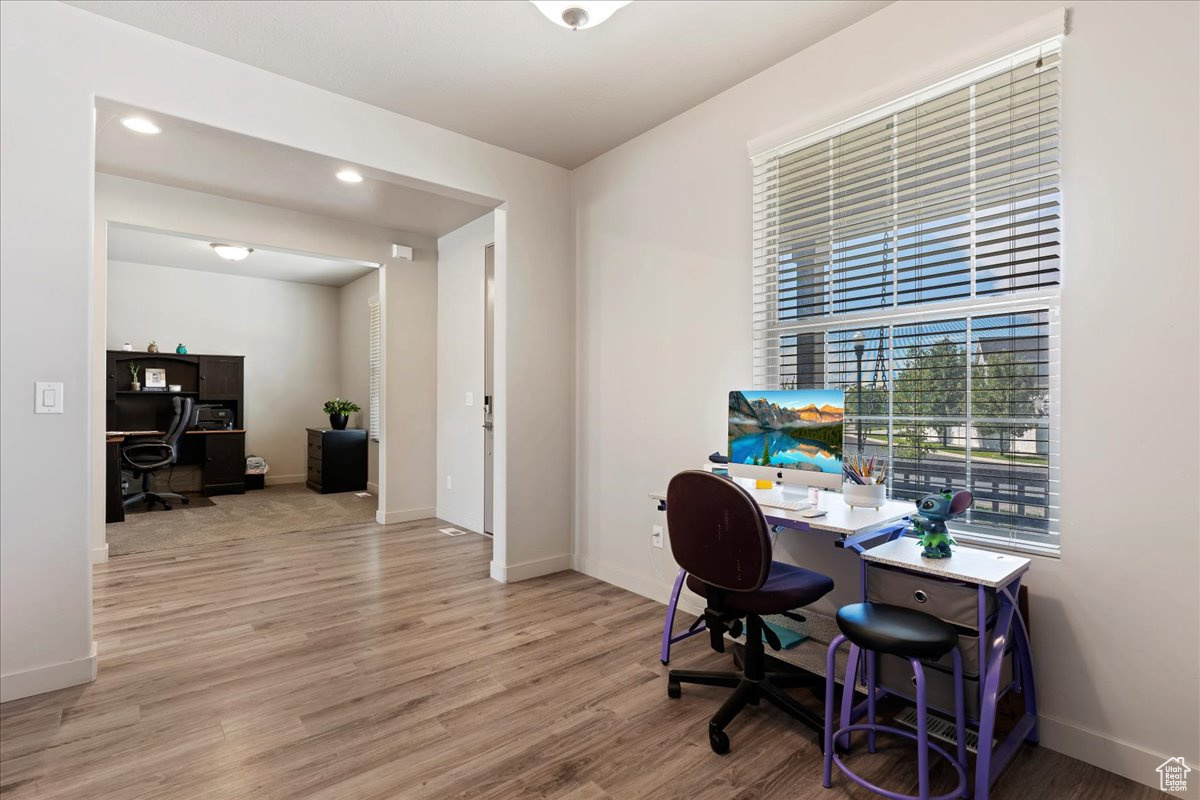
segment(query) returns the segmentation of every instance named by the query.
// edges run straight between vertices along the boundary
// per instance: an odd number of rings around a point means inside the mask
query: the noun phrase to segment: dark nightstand
[[[308,465],[306,486],[322,494],[351,491],[362,491],[366,489],[368,464],[367,443],[367,431],[363,429],[353,429],[341,430],[308,428]]]

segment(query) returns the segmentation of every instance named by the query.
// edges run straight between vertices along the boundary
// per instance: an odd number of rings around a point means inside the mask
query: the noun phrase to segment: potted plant
[[[331,427],[336,430],[343,430],[346,428],[349,414],[360,411],[360,407],[354,402],[337,398],[325,402],[323,409],[325,413],[329,415]]]
[[[140,391],[141,385],[138,378],[138,374],[141,368],[137,363],[129,363],[129,369],[131,373],[131,391]]]

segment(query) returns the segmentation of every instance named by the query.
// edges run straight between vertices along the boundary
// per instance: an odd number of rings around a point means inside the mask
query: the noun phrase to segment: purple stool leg
[[[870,725],[874,726],[876,722],[876,664],[877,656],[874,651],[866,651],[867,687],[868,691],[867,708],[867,720]],[[868,753],[876,753],[876,733],[873,726],[868,731]]]
[[[831,788],[831,776],[833,751],[834,711],[836,656],[837,649],[847,638],[843,635],[839,635],[832,641],[827,650],[824,725],[824,740],[823,787]]]
[[[854,690],[857,679],[857,669],[861,651],[857,645],[851,643],[844,677],[843,696],[840,711],[840,730],[850,727],[854,703]],[[851,743],[851,735],[848,731],[843,735],[840,744],[848,750]]]
[[[913,668],[916,685],[916,710],[918,773],[918,800],[929,800],[929,756],[925,676],[920,661],[913,657],[910,661]]]
[[[680,569],[677,576],[667,608],[661,650],[661,662],[665,665],[669,663],[673,628],[675,615],[679,597],[686,575],[686,570]]]

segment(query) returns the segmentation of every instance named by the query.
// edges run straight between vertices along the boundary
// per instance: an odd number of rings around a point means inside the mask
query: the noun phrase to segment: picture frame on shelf
[[[144,386],[148,389],[161,389],[165,390],[167,386],[166,370],[162,368],[146,368],[144,371]]]

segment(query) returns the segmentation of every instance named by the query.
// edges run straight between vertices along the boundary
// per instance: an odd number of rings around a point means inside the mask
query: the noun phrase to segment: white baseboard
[[[407,509],[395,511],[385,512],[381,510],[377,510],[376,515],[376,521],[380,524],[392,524],[430,518],[434,516],[435,509],[431,507]]]
[[[491,562],[489,571],[492,579],[505,583],[514,583],[553,573],[572,569],[572,556],[568,554],[563,554],[533,561],[510,565],[503,565]]]
[[[374,496],[378,496],[379,492],[377,483],[368,482],[366,486],[366,491]]]
[[[91,560],[93,564],[104,563],[108,561],[108,545],[107,541],[102,547],[93,547],[91,551]]]
[[[288,484],[304,483],[308,477],[304,474],[284,475],[275,475],[267,474],[264,480],[265,486],[270,486]]]
[[[594,578],[627,590],[665,605],[670,597],[671,585],[661,585],[656,581],[621,567],[594,559],[576,553],[573,557],[573,569]]]
[[[1200,755],[1183,753],[1162,754],[1109,736],[1100,732],[1061,719],[1039,714],[1039,736],[1041,745],[1047,748],[1122,776],[1155,789],[1159,789],[1159,776],[1155,769],[1170,757],[1183,756],[1188,764],[1200,763]]]
[[[1156,768],[1169,757],[1183,756],[1188,764],[1200,763],[1200,755],[1182,753],[1162,754],[1067,721],[1041,714],[1039,718],[1040,741],[1042,746],[1156,789],[1160,786]],[[664,604],[670,599],[670,586],[661,584],[652,579],[618,566],[577,554],[573,558],[574,570]]]
[[[435,516],[439,519],[461,528],[474,532],[481,532],[483,528],[482,516],[460,514],[456,510],[440,506],[435,509]]]
[[[0,676],[0,703],[95,681],[97,668],[97,646],[92,642],[90,656],[32,669]]]

